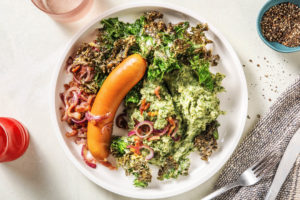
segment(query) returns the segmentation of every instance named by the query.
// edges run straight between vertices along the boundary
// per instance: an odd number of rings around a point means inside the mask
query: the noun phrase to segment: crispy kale
[[[183,65],[190,65],[199,77],[199,83],[211,91],[215,85],[214,75],[209,72],[209,64],[215,65],[219,58],[217,55],[212,55],[210,50],[205,49],[205,45],[212,42],[206,38],[204,31],[208,30],[207,24],[200,24],[190,28],[189,22],[182,22],[174,25],[170,24],[167,25],[162,21],[163,15],[155,10],[147,13],[132,23],[126,23],[121,21],[117,18],[112,18],[101,20],[102,28],[99,29],[98,40],[102,44],[101,55],[101,62],[98,64],[103,73],[98,72],[96,81],[99,88],[106,77],[106,73],[108,73],[128,55],[135,53],[140,53],[143,57],[147,59],[149,66],[148,65],[147,77],[150,79],[162,79],[166,73],[182,68]],[[126,97],[125,104],[132,103],[137,104],[140,97],[140,85],[133,88]]]
[[[211,155],[213,151],[217,149],[217,140],[219,136],[218,137],[218,132],[217,127],[218,129],[219,124],[217,121],[213,121],[213,122],[207,125],[206,130],[200,133],[194,140],[194,144],[196,148],[199,152],[202,160],[207,160],[210,155]]]
[[[115,156],[116,160],[117,166],[120,167],[124,168],[125,171],[127,176],[132,175],[135,177],[134,184],[137,187],[147,187],[149,182],[151,182],[152,177],[147,161],[146,162],[144,154],[138,155],[133,152],[128,148],[127,147],[131,144],[132,146],[133,142],[132,137],[121,137],[117,136],[112,139],[112,140],[110,148],[112,155]]]
[[[114,137],[112,140],[110,147],[111,152],[115,157],[119,157],[123,156],[126,152],[128,152],[127,146],[129,145],[129,144],[126,138],[124,137]]]
[[[149,166],[145,159],[142,155],[138,155],[132,152],[130,152],[125,154],[121,157],[116,158],[118,166],[123,168],[124,169],[127,176],[132,175],[135,177],[134,184],[137,187],[147,187],[149,182],[151,182],[152,176],[150,171]]]
[[[176,162],[172,157],[168,157],[165,162],[163,166],[159,169],[158,176],[157,178],[160,180],[168,179],[173,178],[177,179],[179,175],[188,175],[188,171],[190,164],[190,163],[189,159],[185,158],[180,160],[181,161]]]
[[[142,88],[143,80],[142,80],[138,82],[139,83],[135,85],[129,92],[126,96],[124,102],[125,100],[125,105],[128,105],[130,103],[138,104],[141,98],[141,96],[140,89]]]

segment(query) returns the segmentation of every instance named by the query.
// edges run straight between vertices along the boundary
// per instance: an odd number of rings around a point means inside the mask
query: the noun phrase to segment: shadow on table
[[[47,190],[46,189],[49,184],[47,176],[47,171],[42,163],[42,155],[40,155],[33,137],[31,137],[29,146],[24,155],[17,160],[5,163],[1,163],[0,168],[2,173],[5,174],[5,178],[7,182],[12,182],[17,187],[21,187],[25,188],[28,193],[28,197],[24,199],[31,197],[37,197],[37,199],[44,199]],[[62,198],[57,198],[60,199]]]

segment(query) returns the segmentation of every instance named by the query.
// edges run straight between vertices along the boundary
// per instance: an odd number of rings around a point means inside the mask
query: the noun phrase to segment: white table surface
[[[79,172],[67,158],[57,140],[49,117],[49,89],[54,69],[59,58],[66,45],[73,35],[92,19],[104,11],[121,4],[139,2],[135,0],[95,0],[92,10],[80,21],[70,24],[63,24],[56,22],[36,8],[29,0],[0,0],[0,116],[14,117],[24,123],[30,132],[30,145],[26,153],[19,159],[12,162],[0,164],[0,200],[37,200],[42,199],[46,200],[83,199],[95,200],[104,199],[129,199],[112,193],[94,184]],[[215,0],[211,1],[203,0],[152,0],[152,2],[166,2],[180,5],[198,13],[222,32],[233,46],[243,64],[249,91],[249,100],[248,115],[244,135],[252,129],[258,119],[257,114],[263,116],[279,94],[290,84],[294,81],[300,70],[300,53],[283,54],[276,52],[265,46],[258,36],[256,30],[256,17],[265,0],[253,0],[249,1],[235,0]],[[178,200],[183,199],[189,200],[198,199],[212,191],[217,175],[192,191],[168,199]]]

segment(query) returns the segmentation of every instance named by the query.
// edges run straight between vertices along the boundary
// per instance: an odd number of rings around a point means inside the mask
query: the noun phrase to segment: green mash
[[[199,24],[192,28],[187,21],[176,24],[166,24],[161,13],[154,11],[146,13],[133,23],[125,23],[115,18],[105,19],[101,21],[102,26],[99,30],[97,41],[84,45],[78,54],[90,56],[85,61],[94,67],[96,75],[92,81],[84,84],[83,89],[88,93],[96,93],[109,73],[126,57],[134,53],[140,53],[147,61],[148,67],[147,72],[143,78],[127,95],[125,99],[125,105],[128,122],[128,128],[129,136],[114,137],[111,144],[111,152],[116,159],[118,167],[123,168],[127,175],[135,176],[134,185],[138,187],[146,187],[151,182],[152,176],[149,166],[154,165],[159,168],[157,179],[162,180],[176,178],[180,175],[188,175],[190,163],[189,154],[194,151],[198,152],[201,159],[206,160],[217,147],[218,132],[216,128],[220,125],[217,121],[218,116],[224,112],[219,109],[220,102],[216,94],[224,90],[220,83],[224,77],[221,73],[214,74],[208,69],[218,63],[219,55],[213,55],[211,50],[207,49],[206,45],[213,42],[205,37],[205,33],[208,29],[207,24]],[[91,51],[97,47],[100,51]],[[139,123],[146,124],[140,127]]]

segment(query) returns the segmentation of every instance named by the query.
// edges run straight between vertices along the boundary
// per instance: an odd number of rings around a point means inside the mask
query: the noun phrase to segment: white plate
[[[151,3],[140,3],[127,5],[115,8],[105,13],[97,18],[84,28],[72,39],[60,61],[53,81],[52,96],[52,118],[57,129],[56,133],[60,143],[65,151],[68,157],[80,171],[92,181],[102,187],[110,191],[129,197],[148,199],[169,197],[191,190],[207,180],[219,170],[229,158],[237,145],[241,136],[245,122],[247,110],[247,88],[244,74],[239,59],[231,46],[223,36],[208,22],[194,13],[184,9],[171,5]],[[226,115],[219,117],[220,126],[219,131],[220,135],[218,151],[213,153],[208,162],[202,161],[196,153],[191,154],[191,158],[190,174],[187,176],[183,176],[175,180],[171,180],[163,182],[156,180],[156,173],[153,173],[152,183],[145,189],[139,189],[132,186],[132,177],[126,177],[123,169],[112,171],[99,164],[96,169],[89,168],[83,161],[80,154],[80,147],[75,144],[71,139],[65,137],[65,133],[67,129],[67,125],[60,120],[61,115],[59,109],[62,104],[58,94],[63,91],[63,84],[67,82],[69,78],[66,73],[65,66],[66,60],[83,41],[90,41],[95,34],[95,30],[99,25],[99,21],[104,18],[113,17],[118,17],[124,21],[132,22],[148,10],[157,10],[163,13],[165,21],[174,23],[182,21],[189,21],[193,26],[198,22],[207,22],[210,29],[207,33],[207,37],[214,41],[213,48],[215,53],[220,54],[221,60],[217,67],[212,68],[213,71],[218,71],[226,75],[223,84],[227,91],[219,95],[221,102],[221,109],[226,110]]]

